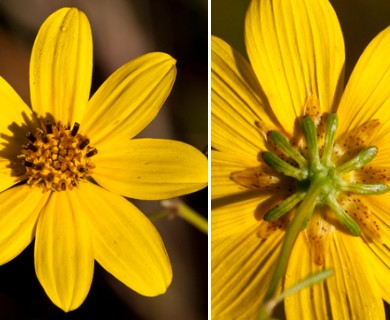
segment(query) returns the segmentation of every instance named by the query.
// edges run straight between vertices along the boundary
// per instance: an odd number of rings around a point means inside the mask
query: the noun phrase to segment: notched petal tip
[[[145,60],[145,64],[149,63],[151,68],[154,65],[163,65],[167,67],[167,70],[176,70],[176,64],[177,60],[175,59],[170,55],[166,53],[162,52],[151,52],[141,56],[146,59]]]

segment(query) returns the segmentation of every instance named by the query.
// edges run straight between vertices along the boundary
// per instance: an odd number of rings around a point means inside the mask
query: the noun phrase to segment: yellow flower
[[[153,120],[170,92],[176,75],[175,60],[163,53],[149,53],[126,64],[113,73],[89,100],[92,71],[92,39],[89,23],[85,15],[77,9],[63,8],[48,17],[40,29],[33,48],[30,68],[31,110],[5,81],[0,78],[0,132],[1,136],[0,169],[0,265],[14,259],[35,238],[35,267],[37,276],[47,294],[56,305],[66,311],[76,309],[87,296],[93,276],[94,260],[123,283],[142,295],[154,296],[165,292],[172,279],[170,262],[159,234],[149,220],[133,205],[123,197],[151,200],[169,198],[199,190],[207,184],[207,160],[199,151],[181,142],[156,139],[131,139]]]
[[[253,0],[248,10],[245,23],[246,45],[250,63],[226,43],[215,37],[212,41],[212,145],[214,150],[212,156],[212,319],[252,319],[259,310],[261,303],[313,273],[332,267],[336,275],[285,299],[287,319],[385,319],[383,299],[390,302],[390,195],[386,184],[390,179],[390,87],[390,28],[383,31],[369,44],[357,64],[344,90],[344,43],[338,20],[328,0]]]

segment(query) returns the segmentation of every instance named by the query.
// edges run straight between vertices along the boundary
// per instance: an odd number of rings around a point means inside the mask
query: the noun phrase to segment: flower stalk
[[[351,216],[347,214],[337,200],[339,193],[344,191],[360,194],[380,194],[388,191],[389,187],[384,184],[357,184],[342,179],[342,174],[359,168],[371,161],[377,155],[377,147],[371,147],[365,148],[350,160],[337,167],[332,163],[331,157],[333,150],[335,134],[337,127],[337,114],[330,114],[327,120],[324,144],[324,149],[321,159],[317,138],[317,128],[310,117],[303,117],[302,122],[302,129],[306,142],[308,153],[307,164],[300,168],[294,167],[270,152],[263,153],[263,159],[270,167],[279,172],[297,179],[297,191],[266,213],[264,217],[265,221],[273,221],[294,209],[298,205],[296,212],[285,236],[276,266],[270,282],[268,290],[265,296],[265,303],[273,298],[279,283],[285,272],[292,249],[300,231],[304,229],[315,207],[319,204],[325,204],[333,211],[340,222],[349,233],[354,236],[360,236],[360,228],[358,224]],[[272,138],[276,144],[296,158],[298,163],[305,164],[292,150],[292,146],[284,140],[282,135],[272,133]]]
[[[168,199],[170,200],[165,200],[160,203],[165,209],[155,213],[149,214],[148,217],[151,221],[155,221],[159,219],[168,217],[177,216],[181,217],[184,220],[189,223],[202,232],[207,235],[208,233],[208,221],[201,215],[183,202],[179,200]]]
[[[290,255],[296,239],[304,224],[310,217],[316,204],[317,198],[322,190],[321,186],[322,182],[319,178],[313,182],[308,191],[305,198],[299,206],[291,223],[284,238],[283,244],[279,256],[278,261],[275,268],[270,282],[269,287],[264,300],[266,302],[274,297],[277,288],[280,280],[283,276],[285,272]]]

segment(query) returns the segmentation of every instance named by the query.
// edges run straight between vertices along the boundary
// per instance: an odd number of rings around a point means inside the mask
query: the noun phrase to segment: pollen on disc
[[[93,156],[97,154],[98,150],[90,145],[90,139],[85,135],[80,132],[80,124],[75,123],[72,128],[69,126],[65,126],[60,122],[47,121],[36,129],[35,133],[29,132],[26,133],[27,142],[21,148],[21,153],[18,157],[22,159],[22,165],[26,168],[27,184],[41,188],[43,192],[50,191],[60,191],[71,190],[90,175],[95,167],[93,160]]]

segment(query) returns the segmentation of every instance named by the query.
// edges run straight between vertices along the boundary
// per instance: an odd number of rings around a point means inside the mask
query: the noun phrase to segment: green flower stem
[[[180,202],[178,205],[178,210],[177,214],[184,220],[188,222],[201,231],[207,235],[208,233],[208,223],[207,219],[202,216],[191,208],[184,204],[184,203]]]
[[[325,136],[324,143],[324,149],[322,157],[322,163],[327,167],[333,166],[332,165],[331,158],[333,151],[334,142],[336,130],[338,125],[338,118],[336,113],[333,113],[328,116],[326,124]]]
[[[309,158],[310,163],[312,167],[310,170],[314,169],[316,171],[320,170],[322,167],[319,156],[318,146],[317,139],[317,133],[315,125],[311,118],[306,116],[302,120],[302,127],[303,133],[305,137],[308,150]]]
[[[361,184],[343,181],[341,181],[337,186],[337,188],[341,190],[341,191],[354,193],[359,194],[381,194],[385,193],[389,191],[389,187],[385,184]]]
[[[306,160],[298,150],[291,145],[287,138],[277,131],[271,131],[270,133],[270,137],[273,142],[287,155],[291,157],[293,160],[297,162],[300,168],[302,168],[306,166],[307,162]]]
[[[266,213],[263,218],[266,221],[273,221],[277,219],[293,209],[300,201],[302,201],[306,194],[306,192],[297,192],[282,201],[277,205]]]
[[[297,179],[298,192],[283,201],[266,213],[263,220],[273,221],[291,210],[298,205],[297,209],[284,237],[279,255],[264,299],[262,311],[266,308],[267,304],[275,300],[275,293],[281,280],[285,274],[290,256],[299,233],[307,224],[316,205],[320,203],[325,204],[333,211],[340,222],[352,235],[357,236],[361,233],[359,226],[343,209],[337,201],[337,195],[341,192],[349,192],[357,194],[381,194],[390,190],[386,184],[360,184],[342,180],[341,174],[361,167],[372,160],[377,153],[377,147],[366,148],[351,160],[336,168],[331,159],[333,151],[335,135],[337,127],[337,114],[330,114],[327,120],[324,141],[324,149],[321,160],[319,155],[316,126],[309,117],[302,118],[302,129],[306,142],[308,157],[306,164],[298,169],[269,152],[264,152],[262,156],[265,163],[278,172]],[[271,139],[287,154],[299,164],[303,164],[302,159],[296,155],[288,141],[280,134],[272,132]]]
[[[366,148],[357,154],[355,157],[339,166],[336,169],[337,173],[341,174],[355,170],[363,166],[373,160],[377,154],[378,150],[376,147],[372,146],[367,148]]]
[[[329,195],[326,199],[326,203],[332,210],[335,214],[337,218],[340,222],[346,229],[350,233],[355,236],[359,236],[360,234],[360,228],[358,224],[347,214],[334,197],[333,197]]]
[[[191,224],[198,229],[207,235],[208,233],[208,221],[202,216],[197,212],[182,202],[180,201],[172,201],[167,208],[155,213],[149,214],[148,217],[151,221],[154,221],[172,216],[180,216],[184,220]]]
[[[318,196],[321,192],[324,178],[323,176],[317,176],[312,183],[303,201],[299,206],[291,223],[286,233],[275,269],[271,279],[269,287],[265,297],[265,302],[273,298],[279,283],[285,272],[291,252],[297,237],[305,221],[307,221],[312,213],[317,201]]]
[[[334,273],[333,269],[325,269],[325,270],[310,275],[301,281],[300,281],[288,289],[283,292],[277,297],[273,299],[266,303],[260,311],[259,320],[266,320],[270,319],[270,317],[276,305],[280,303],[284,299],[288,296],[293,294],[303,289],[325,280],[327,278],[333,275]]]
[[[298,180],[302,180],[306,178],[307,174],[305,174],[305,172],[300,169],[293,166],[279,158],[277,156],[270,152],[262,152],[262,157],[264,161],[268,166],[272,168],[278,172],[283,174],[294,178]]]

